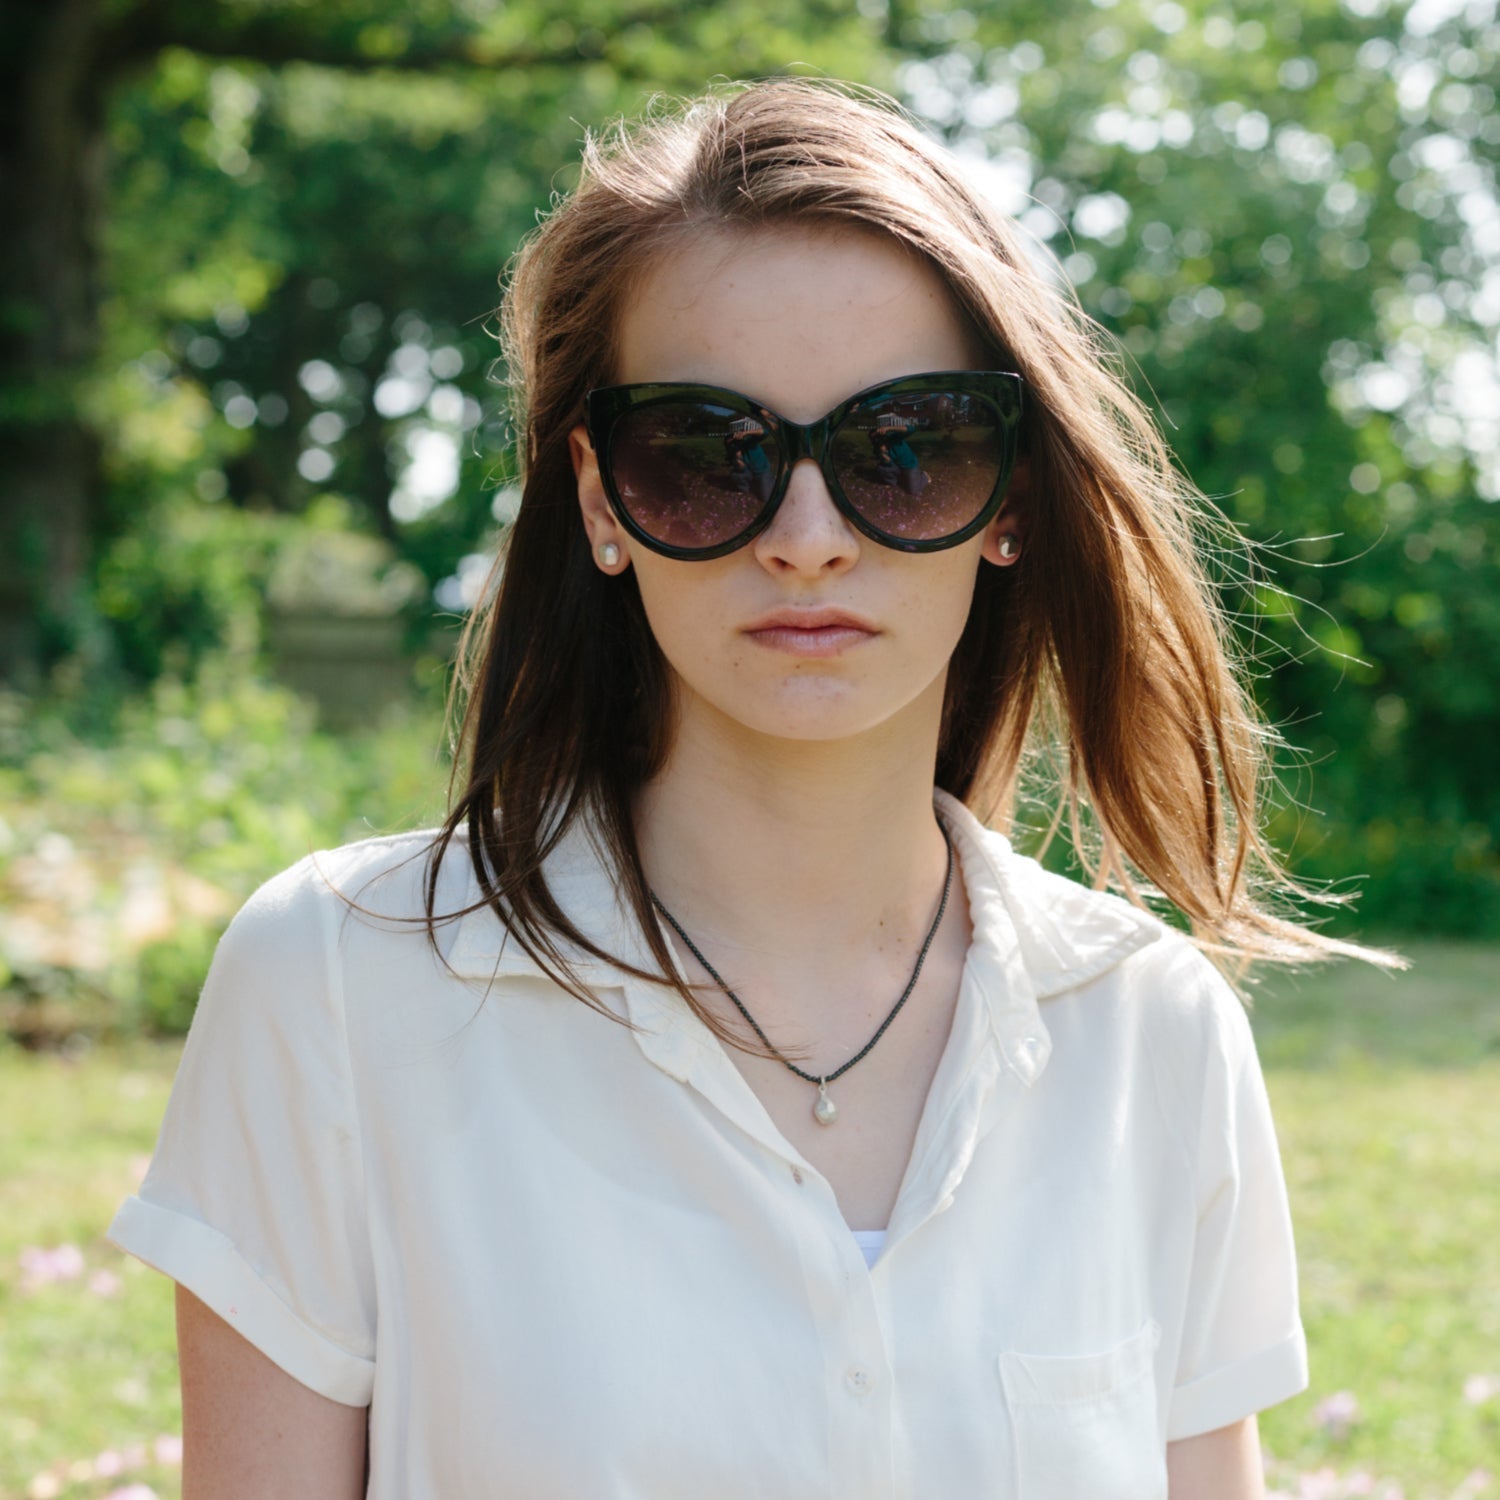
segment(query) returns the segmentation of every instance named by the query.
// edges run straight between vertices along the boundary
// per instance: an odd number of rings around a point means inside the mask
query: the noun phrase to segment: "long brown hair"
[[[462,829],[482,894],[523,948],[575,996],[603,1010],[570,968],[560,944],[613,961],[567,918],[542,876],[547,855],[579,815],[593,821],[654,958],[664,975],[721,1039],[733,1040],[680,983],[652,909],[632,823],[633,794],[663,766],[672,727],[668,669],[650,631],[632,572],[609,579],[591,564],[567,441],[591,386],[613,383],[616,323],[634,284],[654,260],[703,230],[837,223],[877,229],[924,256],[944,279],[996,362],[1028,382],[1023,435],[1032,498],[1022,567],[981,569],[967,624],[950,664],[935,780],[996,826],[1010,827],[1027,778],[1051,775],[1050,801],[1091,877],[1143,904],[1147,891],[1170,900],[1203,947],[1221,956],[1298,962],[1344,952],[1392,964],[1399,959],[1327,938],[1273,908],[1275,900],[1312,894],[1293,883],[1261,835],[1258,802],[1272,737],[1256,713],[1205,558],[1237,536],[1175,467],[1151,415],[1126,386],[1106,335],[1024,253],[1015,226],[966,179],[961,163],[886,95],[835,81],[781,78],[723,86],[692,100],[656,100],[644,118],[585,136],[581,177],[514,254],[499,314],[517,440],[522,497],[488,590],[463,632],[454,701],[462,706],[454,801],[429,855],[426,920],[432,936],[439,861]]]

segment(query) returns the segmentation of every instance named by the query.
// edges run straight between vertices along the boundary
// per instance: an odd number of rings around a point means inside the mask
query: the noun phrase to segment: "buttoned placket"
[[[823,1351],[830,1481],[834,1493],[903,1500],[914,1488],[903,1452],[888,1301],[900,1242],[950,1206],[983,1132],[995,1123],[989,1103],[1005,1065],[993,1025],[994,1003],[987,989],[1004,977],[985,949],[978,949],[966,964],[951,1034],[933,1081],[879,1259],[870,1267],[843,1217],[831,1184],[783,1136],[718,1039],[664,986],[626,979],[623,989],[640,1048],[647,1059],[698,1092],[725,1120],[757,1142],[788,1206],[784,1221],[795,1237],[808,1303]],[[1009,978],[1024,985],[1024,974]]]
[[[961,855],[976,923],[950,1034],[926,1103],[879,1258],[869,1267],[840,1209],[832,1186],[782,1135],[720,1041],[669,986],[587,964],[592,981],[620,991],[643,1057],[696,1092],[727,1122],[762,1147],[765,1168],[787,1206],[780,1220],[794,1240],[807,1303],[822,1351],[830,1492],[887,1500],[905,1500],[915,1489],[899,1416],[889,1299],[897,1289],[895,1261],[901,1242],[951,1205],[983,1132],[996,1122],[990,1104],[1007,1066],[1028,1088],[1045,1065],[1050,1045],[1010,916],[996,885],[996,873],[980,851],[961,835]],[[625,914],[619,912],[605,946],[649,967],[650,959]]]

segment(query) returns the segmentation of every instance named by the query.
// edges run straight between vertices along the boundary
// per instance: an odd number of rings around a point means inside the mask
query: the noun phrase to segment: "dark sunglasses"
[[[746,544],[770,524],[787,491],[793,464],[806,457],[817,461],[835,505],[861,533],[884,546],[917,554],[955,546],[981,530],[1001,507],[1016,458],[1023,377],[1008,371],[947,371],[909,375],[862,390],[811,424],[794,423],[736,391],[695,383],[639,383],[592,389],[586,396],[586,424],[608,500],[625,531],[654,552],[685,561],[720,557]]]

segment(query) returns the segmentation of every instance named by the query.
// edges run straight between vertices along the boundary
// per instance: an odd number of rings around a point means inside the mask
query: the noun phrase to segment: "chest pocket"
[[[1102,1353],[1064,1356],[1001,1352],[999,1368],[1015,1440],[1017,1491],[1020,1500],[1167,1500],[1165,1448],[1159,1437],[1153,1359],[1162,1331],[1153,1319],[1128,1340]]]

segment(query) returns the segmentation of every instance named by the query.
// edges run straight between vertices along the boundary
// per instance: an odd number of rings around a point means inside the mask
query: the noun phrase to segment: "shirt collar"
[[[1098,977],[1161,934],[1160,920],[1117,897],[1044,870],[1036,861],[1016,853],[1007,837],[985,826],[962,802],[939,789],[933,799],[953,838],[969,898],[973,937],[966,963],[986,1000],[991,1029],[1008,1066],[1027,1087],[1039,1077],[1050,1057],[1051,1039],[1039,1003]],[[609,953],[651,969],[649,950],[624,902],[596,831],[582,816],[573,823],[545,863],[546,878],[557,901],[581,930]],[[633,979],[613,964],[560,943],[581,980],[593,987],[621,987],[642,1048],[652,1060],[679,1078],[687,1078],[704,1052],[717,1046],[712,1034],[667,986]],[[447,960],[461,977],[542,976],[542,969],[501,926],[492,910],[482,906],[461,919]],[[478,899],[478,886],[462,854],[468,889],[463,905]]]
[[[544,863],[547,882],[554,899],[580,930],[607,952],[629,960],[645,949],[627,914],[598,834],[582,816],[575,819]],[[460,976],[471,978],[546,974],[487,905],[479,907],[458,920],[457,932],[446,958]],[[575,970],[597,982],[620,983],[619,969],[560,939],[557,945]],[[448,858],[463,867],[452,872],[454,900],[466,885],[461,904],[467,906],[481,899],[467,848],[459,837],[451,844]]]
[[[1098,977],[1159,935],[1161,922],[1119,898],[1047,871],[1033,859],[1017,854],[1006,836],[983,825],[964,803],[938,788],[933,798],[954,840],[968,892],[973,935],[967,962],[988,1002],[992,1031],[1008,1066],[1028,1088],[1046,1067],[1053,1046],[1039,1003]]]

